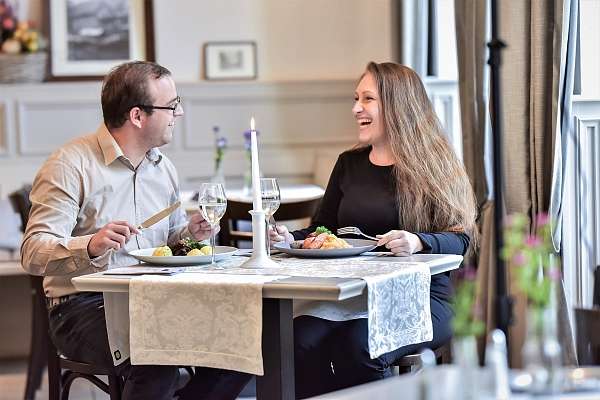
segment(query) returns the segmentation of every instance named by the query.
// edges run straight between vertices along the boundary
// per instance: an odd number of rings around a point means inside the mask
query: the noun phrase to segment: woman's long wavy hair
[[[365,74],[371,73],[376,83],[380,100],[380,113],[383,118],[383,124],[394,158],[394,167],[396,199],[399,207],[399,219],[401,228],[413,232],[435,232],[446,231],[465,232],[471,237],[473,245],[477,240],[476,218],[477,214],[476,200],[467,175],[461,163],[450,146],[420,78],[413,70],[405,66],[393,63],[379,63],[370,62],[367,66]]]

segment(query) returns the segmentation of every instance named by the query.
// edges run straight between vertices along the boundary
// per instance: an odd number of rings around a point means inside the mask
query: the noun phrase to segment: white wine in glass
[[[271,220],[273,223],[273,229],[276,229],[276,224],[273,216],[279,207],[280,205],[280,190],[276,178],[261,178],[260,182],[262,203],[265,214],[265,216],[267,227],[267,254],[270,255],[270,238],[268,233],[271,226]]]
[[[210,224],[211,230],[210,236],[211,256],[211,265],[215,265],[215,232],[220,220],[225,213],[227,205],[227,201],[224,189],[222,183],[203,183],[199,192],[198,204],[203,217]]]

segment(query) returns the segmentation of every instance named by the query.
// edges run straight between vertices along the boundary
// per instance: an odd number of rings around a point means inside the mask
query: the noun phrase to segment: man
[[[71,278],[117,266],[134,264],[135,260],[127,254],[130,250],[175,243],[183,237],[190,236],[202,241],[210,236],[210,225],[197,213],[188,222],[181,208],[149,229],[140,230],[135,227],[156,212],[179,200],[178,178],[174,166],[157,148],[171,141],[176,120],[183,112],[173,79],[166,68],[151,62],[130,62],[115,67],[104,80],[101,97],[104,122],[94,134],[77,138],[53,153],[38,172],[30,196],[32,207],[21,249],[22,265],[29,273],[44,276],[44,289],[47,297],[51,336],[58,350],[70,359],[111,367],[115,356],[116,372],[125,378],[123,399],[171,399],[177,387],[178,368],[173,366],[132,365],[127,361],[119,360],[120,354],[111,354],[108,342],[102,293],[77,293],[71,282]],[[234,399],[248,378],[246,374],[207,368],[198,368],[194,377],[178,394],[183,398]]]

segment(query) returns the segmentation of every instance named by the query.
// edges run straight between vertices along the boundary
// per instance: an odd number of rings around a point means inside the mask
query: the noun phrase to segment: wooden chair
[[[589,309],[574,307],[576,335],[575,334],[577,358],[579,365],[600,365],[600,335],[597,334],[600,332],[600,266],[597,266],[594,272],[593,295],[593,308]]]
[[[421,353],[415,353],[404,356],[393,364],[394,373],[400,374],[407,373],[413,373],[418,371],[422,368],[421,361]],[[451,342],[449,342],[435,349],[432,349],[435,355],[437,364],[449,364],[451,361]]]
[[[600,335],[597,333],[600,332],[600,308],[587,309],[575,307],[576,338],[577,356],[579,365],[600,365]]]
[[[35,394],[41,385],[41,380],[44,368],[48,366],[49,400],[67,400],[72,382],[79,377],[87,380],[109,395],[111,400],[120,400],[123,384],[122,379],[111,370],[90,364],[68,359],[58,353],[49,336],[49,322],[46,304],[46,298],[43,286],[43,276],[30,276],[32,311],[32,332],[30,354],[28,364],[26,387],[24,396],[25,400],[35,400]],[[27,225],[31,204],[29,198],[31,187],[27,186],[13,193],[9,197],[13,206],[21,218],[23,232]],[[96,376],[108,376],[108,385]]]
[[[237,221],[251,221],[251,216],[249,212],[252,208],[252,203],[233,201],[229,200],[227,203],[227,209],[223,217],[220,222],[220,227],[219,240],[220,244],[236,247],[239,247],[239,241],[252,241],[252,232],[239,231]],[[307,200],[289,203],[282,203],[275,214],[276,221],[285,221],[309,218],[313,217],[320,203],[320,199]]]

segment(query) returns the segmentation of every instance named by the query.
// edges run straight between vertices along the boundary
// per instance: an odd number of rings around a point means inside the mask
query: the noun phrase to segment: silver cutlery
[[[338,228],[337,231],[337,235],[345,235],[349,234],[360,235],[367,238],[377,241],[379,241],[379,239],[375,237],[366,234],[362,232],[359,228],[351,226],[352,227],[346,227]]]

